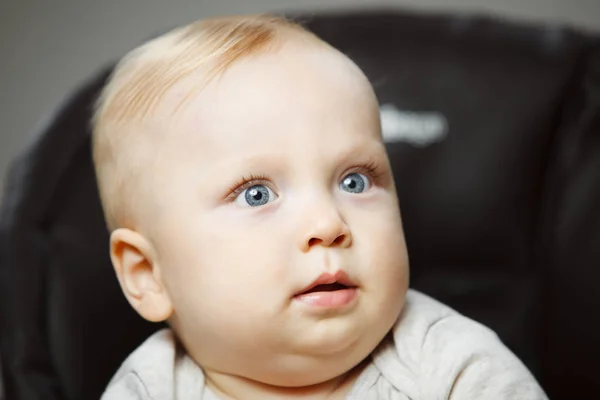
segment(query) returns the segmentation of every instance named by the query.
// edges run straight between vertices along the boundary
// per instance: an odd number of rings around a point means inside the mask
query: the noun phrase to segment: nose
[[[337,208],[332,204],[322,202],[318,204],[313,203],[310,211],[310,217],[305,218],[306,229],[301,237],[300,247],[303,252],[307,252],[316,246],[347,248],[352,242],[352,238],[351,231]]]

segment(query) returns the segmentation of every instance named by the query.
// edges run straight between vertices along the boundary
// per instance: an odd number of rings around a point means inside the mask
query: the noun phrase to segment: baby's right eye
[[[250,187],[246,189],[237,196],[234,201],[237,205],[256,207],[264,205],[270,202],[275,200],[277,197],[272,190],[265,185],[261,184],[257,184]]]

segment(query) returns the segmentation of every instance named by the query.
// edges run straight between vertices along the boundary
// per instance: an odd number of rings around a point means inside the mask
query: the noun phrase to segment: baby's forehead
[[[172,131],[178,139],[172,142],[177,151],[187,152],[186,145],[192,153],[194,148],[208,161],[214,158],[217,162],[235,153],[255,162],[262,159],[279,160],[292,148],[310,155],[307,142],[323,144],[317,148],[340,146],[346,142],[361,140],[361,135],[374,136],[379,140],[379,113],[375,96],[358,90],[354,87],[322,86],[322,81],[302,82],[302,78],[292,79],[287,75],[268,84],[254,75],[255,80],[248,80],[249,71],[241,71],[235,80],[230,76],[208,88],[189,104],[182,108],[178,115],[172,118]],[[267,78],[269,71],[264,71]]]
[[[252,109],[261,104],[265,107],[272,107],[273,113],[280,111],[289,104],[295,104],[299,109],[313,106],[319,98],[328,98],[332,104],[344,105],[349,98],[355,100],[355,107],[377,104],[370,84],[360,69],[346,56],[334,49],[324,45],[315,46],[308,43],[290,41],[279,48],[255,54],[238,60],[217,76],[211,76],[206,70],[200,69],[190,76],[173,85],[166,93],[161,103],[164,111],[178,117],[183,109],[195,116],[202,114],[229,119],[236,108],[247,109],[249,119],[253,119]]]
[[[261,149],[256,149],[253,145],[277,143],[282,150],[291,146],[300,147],[305,144],[293,142],[288,134],[293,130],[306,132],[306,138],[315,131],[324,133],[309,140],[336,145],[331,135],[334,131],[341,132],[334,137],[339,141],[356,132],[375,132],[379,135],[379,112],[376,98],[368,81],[357,66],[343,54],[326,45],[290,40],[277,47],[239,59],[218,75],[210,76],[210,70],[200,68],[193,74],[174,84],[165,94],[152,116],[161,138],[156,142],[156,146],[168,145],[171,159],[177,158],[179,154],[189,154],[189,159],[198,156],[215,162],[244,150],[245,158],[259,160],[264,154]],[[282,155],[271,155],[269,159],[276,159]],[[267,131],[272,134],[267,138],[263,134]]]

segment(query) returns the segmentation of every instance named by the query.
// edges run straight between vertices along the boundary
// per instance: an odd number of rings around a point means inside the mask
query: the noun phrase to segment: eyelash
[[[248,177],[243,177],[233,185],[228,190],[229,195],[225,199],[233,201],[238,196],[245,190],[253,186],[261,184],[264,185],[268,185],[270,182],[266,176],[262,175],[253,175],[253,174]]]
[[[253,174],[248,177],[244,176],[229,188],[226,199],[232,201],[240,195],[245,190],[256,185],[267,185],[271,183],[265,175],[253,175]],[[377,162],[373,161],[366,162],[367,163],[353,167],[344,172],[343,176],[354,173],[362,173],[368,176],[374,184],[379,183],[380,178],[384,175],[384,173]]]
[[[343,176],[353,173],[362,173],[368,176],[371,180],[373,184],[380,183],[380,180],[384,174],[378,163],[374,161],[370,161],[366,163],[352,168],[351,168],[344,173]]]

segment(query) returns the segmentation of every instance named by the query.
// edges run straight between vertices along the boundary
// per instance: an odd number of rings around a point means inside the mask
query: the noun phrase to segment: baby
[[[126,360],[103,394],[105,400],[150,399],[156,400],[227,399],[546,399],[546,395],[523,364],[503,345],[492,331],[424,295],[409,289],[408,259],[394,182],[381,133],[377,98],[361,70],[344,55],[294,23],[272,16],[246,16],[205,20],[177,29],[134,50],[121,61],[98,102],[93,131],[94,158],[101,198],[110,232],[110,256],[124,294],[136,312],[149,321],[167,321],[169,328],[155,333]]]

